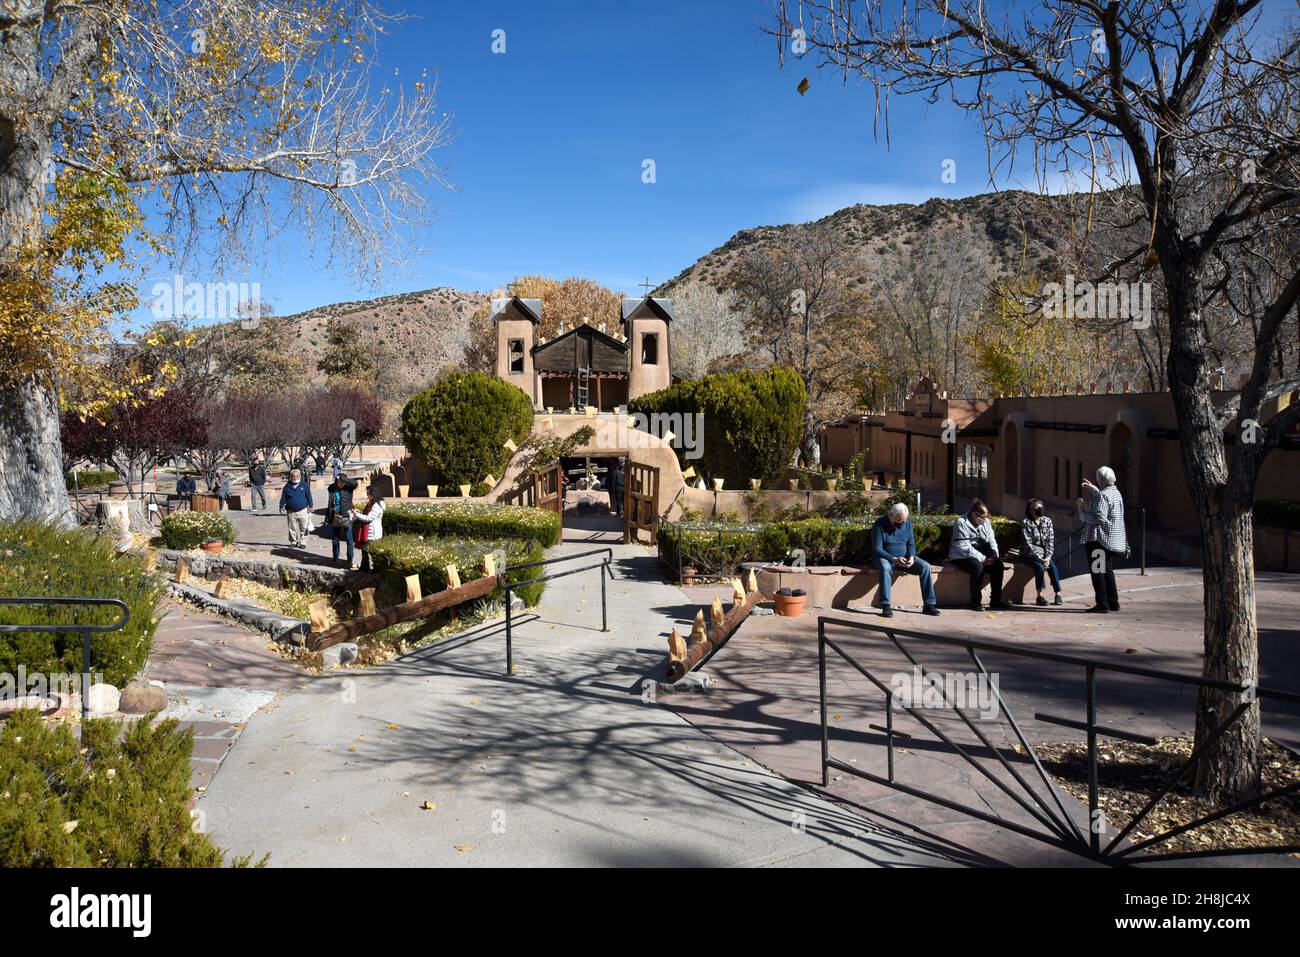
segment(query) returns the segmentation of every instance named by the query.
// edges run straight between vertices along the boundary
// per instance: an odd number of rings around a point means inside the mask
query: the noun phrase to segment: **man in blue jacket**
[[[917,556],[913,530],[907,506],[897,502],[886,515],[881,515],[872,528],[873,563],[881,572],[881,585],[882,617],[892,617],[891,591],[892,579],[896,574],[919,574],[925,615],[939,616],[930,564]]]
[[[279,503],[279,510],[287,514],[288,529],[291,546],[304,549],[309,526],[311,510],[313,505],[310,484],[303,476],[299,469],[295,468],[290,471],[289,480],[284,487]]]

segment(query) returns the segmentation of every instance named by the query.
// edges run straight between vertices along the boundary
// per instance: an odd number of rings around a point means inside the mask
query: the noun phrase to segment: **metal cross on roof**
[[[654,287],[647,275],[645,281],[640,285],[642,285],[646,296],[648,297],[650,292]]]

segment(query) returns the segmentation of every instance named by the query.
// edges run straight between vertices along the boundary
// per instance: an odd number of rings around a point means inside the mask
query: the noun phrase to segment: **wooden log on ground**
[[[671,681],[679,680],[696,667],[711,653],[724,645],[762,599],[761,595],[756,591],[749,594],[743,604],[735,605],[720,625],[709,632],[705,640],[691,643],[680,660],[674,659],[671,654],[666,664],[667,677]]]
[[[487,595],[497,586],[497,578],[485,576],[474,580],[457,588],[449,589],[427,596],[415,601],[389,607],[373,615],[344,621],[320,633],[308,637],[307,646],[309,650],[316,651],[369,634],[391,625],[436,613]]]

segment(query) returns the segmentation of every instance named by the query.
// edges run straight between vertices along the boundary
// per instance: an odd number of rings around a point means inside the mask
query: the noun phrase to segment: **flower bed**
[[[227,545],[234,543],[236,536],[235,529],[230,521],[219,514],[190,511],[178,511],[167,516],[160,524],[160,537],[165,548],[183,550],[198,548],[206,539],[218,539]]]
[[[460,539],[424,537],[407,533],[385,534],[382,539],[371,544],[369,550],[377,572],[385,575],[391,588],[401,588],[404,577],[419,574],[422,592],[427,595],[447,589],[448,583],[446,566],[455,565],[462,583],[482,576],[483,556],[501,549],[505,551],[508,564],[524,564],[541,560],[544,556],[542,545],[534,540],[506,539]],[[528,606],[535,605],[540,599],[544,585],[537,583],[515,591]],[[506,578],[513,583],[535,577],[539,569],[530,568],[508,573]],[[494,590],[489,597],[501,599],[501,590]]]
[[[559,544],[562,534],[561,516],[549,510],[496,503],[459,500],[439,502],[391,504],[386,508],[383,521],[385,531],[406,532],[422,535],[463,536],[468,538],[534,540],[545,548]]]

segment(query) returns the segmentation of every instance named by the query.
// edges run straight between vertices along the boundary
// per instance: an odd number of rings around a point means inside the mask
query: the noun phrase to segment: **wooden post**
[[[309,607],[309,611],[311,622],[311,632],[317,634],[325,631],[330,627],[327,616],[328,606],[326,602],[322,600],[312,603]]]

